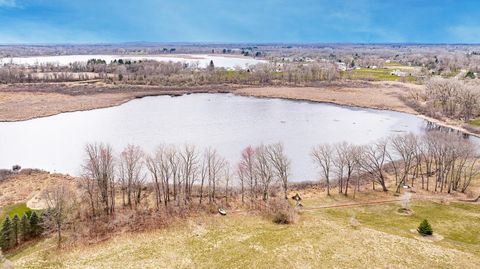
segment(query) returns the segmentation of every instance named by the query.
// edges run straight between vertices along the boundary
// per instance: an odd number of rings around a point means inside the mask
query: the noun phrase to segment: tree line
[[[388,185],[389,173],[394,179],[395,192],[399,193],[402,187],[412,187],[416,184],[421,184],[421,188],[430,191],[450,193],[456,191],[464,193],[470,186],[473,179],[480,174],[479,155],[476,144],[471,140],[463,138],[457,134],[447,133],[440,131],[430,131],[421,136],[412,134],[396,135],[376,141],[370,144],[361,146],[344,142],[336,144],[322,144],[314,147],[311,154],[327,186],[327,194],[330,195],[330,186],[334,183],[340,193],[348,195],[349,186],[353,185],[354,194],[358,191],[362,179],[366,179],[372,183],[373,190],[376,184],[380,186],[383,191],[388,191]]]
[[[467,122],[472,119],[480,116],[480,90],[477,85],[468,84],[455,79],[433,78],[426,83],[425,91],[423,93],[412,95],[413,104],[415,108],[424,114],[437,118],[441,118],[446,117],[452,119],[457,119]]]
[[[283,191],[284,197],[287,198],[290,163],[286,155],[282,144],[262,145],[256,148],[248,147],[242,152],[241,157],[236,169],[232,170],[230,164],[214,148],[208,148],[202,151],[191,145],[180,147],[169,145],[161,145],[151,154],[145,153],[139,146],[129,145],[117,156],[114,154],[111,145],[101,144],[88,144],[85,149],[87,157],[82,169],[81,187],[84,192],[84,198],[87,202],[91,218],[101,215],[113,215],[119,201],[122,208],[138,209],[148,203],[149,195],[153,194],[154,207],[158,210],[172,206],[185,206],[193,204],[220,204],[228,207],[228,199],[233,195],[234,187],[233,179],[237,174],[241,187],[242,203],[248,195],[250,201],[260,197],[264,201],[268,200],[274,187],[280,187]]]
[[[165,62],[149,60],[133,61],[120,59],[110,63],[97,59],[92,59],[85,63],[77,62],[64,66],[52,64],[43,64],[28,66],[10,64],[0,67],[0,83],[60,82],[77,81],[92,79],[101,79],[108,83],[148,85],[203,85],[229,83],[254,85],[263,84],[298,84],[318,81],[333,80],[340,77],[335,64],[326,62],[316,63],[263,63],[249,66],[245,69],[239,68],[232,70],[214,66],[214,61],[205,68],[200,68],[197,63]]]
[[[30,240],[36,238],[42,234],[43,230],[43,225],[42,225],[44,218],[41,214],[40,216],[34,211],[28,211],[20,217],[16,214],[11,218],[8,216],[4,219],[0,230],[0,251],[6,251],[21,244]]]

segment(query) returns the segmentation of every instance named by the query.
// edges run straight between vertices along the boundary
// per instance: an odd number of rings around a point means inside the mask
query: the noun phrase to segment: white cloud
[[[16,7],[17,5],[16,0],[0,0],[0,8],[3,7]]]

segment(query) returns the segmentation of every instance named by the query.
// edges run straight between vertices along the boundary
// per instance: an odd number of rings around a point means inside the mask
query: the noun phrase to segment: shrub
[[[289,224],[291,222],[290,219],[289,215],[285,212],[281,211],[282,212],[276,212],[273,218],[273,222],[277,224]]]
[[[417,230],[422,236],[432,235],[433,234],[433,230],[431,226],[426,219],[424,219],[419,226]]]
[[[289,224],[294,222],[296,214],[295,210],[286,200],[282,198],[277,198],[279,199],[271,199],[267,205],[266,212],[268,217],[271,218],[274,223],[279,224]]]

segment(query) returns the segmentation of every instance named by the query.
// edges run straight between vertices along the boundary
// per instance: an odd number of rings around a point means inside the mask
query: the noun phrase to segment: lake
[[[424,132],[427,122],[412,115],[396,112],[345,107],[331,104],[236,96],[231,94],[193,94],[177,97],[161,96],[136,99],[116,107],[79,112],[65,113],[53,116],[18,122],[0,122],[0,168],[9,168],[16,163],[25,168],[40,168],[46,170],[79,175],[81,164],[84,158],[84,145],[89,142],[105,142],[111,144],[118,154],[128,143],[140,145],[146,152],[152,152],[159,144],[194,145],[201,149],[212,146],[234,166],[238,160],[242,149],[246,146],[282,142],[292,163],[291,177],[293,181],[314,180],[318,179],[318,172],[310,156],[311,148],[319,143],[348,141],[357,144],[364,144],[389,135],[408,132],[419,133]]]
[[[151,55],[147,56],[137,55],[71,55],[49,56],[16,57],[10,58],[0,58],[0,64],[11,63],[25,65],[45,64],[50,63],[50,64],[67,65],[71,63],[78,62],[86,63],[89,59],[101,59],[109,63],[114,60],[122,59],[134,61],[145,60],[180,62],[191,64],[198,63],[199,67],[206,67],[212,60],[215,66],[230,69],[236,68],[236,67],[244,69],[251,65],[254,65],[260,63],[264,63],[267,61],[255,59],[250,57],[234,57],[199,54],[193,54],[191,55]]]

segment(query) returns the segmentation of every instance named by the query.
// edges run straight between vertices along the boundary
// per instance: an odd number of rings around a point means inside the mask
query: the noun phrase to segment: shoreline
[[[430,122],[442,127],[448,128],[473,136],[480,138],[480,134],[472,132],[461,126],[434,118],[421,114],[404,104],[388,105],[388,102],[377,103],[361,102],[361,96],[354,95],[354,100],[348,97],[340,98],[332,98],[330,94],[338,94],[339,89],[334,89],[327,87],[318,88],[310,87],[290,87],[274,86],[254,87],[243,85],[215,85],[213,86],[185,87],[178,89],[168,89],[130,86],[135,89],[132,91],[122,91],[103,92],[81,95],[69,95],[64,93],[52,92],[16,91],[0,91],[0,113],[2,113],[2,97],[9,94],[12,101],[19,96],[28,95],[28,98],[39,99],[36,97],[44,97],[47,99],[64,98],[53,103],[53,105],[60,105],[60,107],[50,107],[48,103],[46,104],[40,101],[40,107],[27,112],[23,114],[19,114],[25,107],[29,107],[33,104],[14,104],[14,109],[5,115],[0,115],[0,123],[16,122],[25,121],[53,116],[65,113],[80,112],[119,106],[136,99],[140,99],[145,97],[166,96],[179,96],[198,93],[208,93],[212,94],[219,93],[230,93],[239,96],[297,101],[330,104],[353,108],[370,109],[396,112],[409,114]],[[304,96],[302,95],[310,90],[318,91],[322,94],[312,95],[310,92]],[[368,94],[374,95],[379,93],[369,92]],[[39,101],[35,99],[34,105],[39,103]],[[340,93],[344,93],[341,88]],[[295,95],[290,93],[295,91]],[[383,99],[384,95],[379,97]]]

